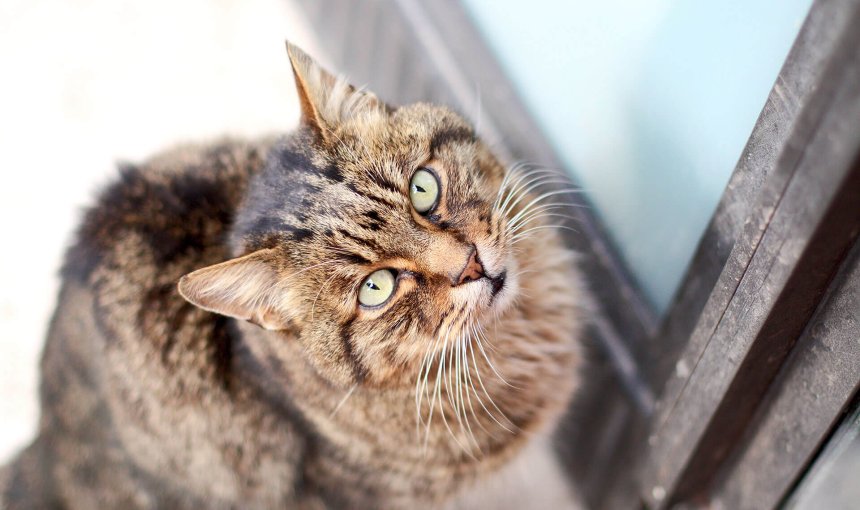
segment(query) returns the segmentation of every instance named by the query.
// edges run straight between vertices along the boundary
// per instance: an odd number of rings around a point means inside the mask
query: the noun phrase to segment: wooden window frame
[[[812,6],[667,312],[659,318],[636,284],[585,197],[577,196],[570,245],[579,251],[598,305],[589,331],[592,359],[585,390],[557,437],[559,450],[593,508],[693,508],[715,504],[727,508],[774,508],[784,501],[824,444],[860,386],[860,321],[852,320],[851,297],[860,293],[860,46],[860,0],[816,0]],[[396,105],[421,100],[450,104],[475,120],[481,133],[510,161],[525,160],[560,169],[564,166],[462,5],[456,0],[397,0],[366,2],[347,0],[300,0],[335,66]]]

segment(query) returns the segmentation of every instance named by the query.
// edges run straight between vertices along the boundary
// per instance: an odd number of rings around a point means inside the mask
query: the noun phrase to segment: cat
[[[63,282],[41,364],[41,415],[38,437],[0,475],[0,508],[575,508],[579,503],[548,441],[577,388],[587,296],[574,258],[548,220],[555,206],[535,190],[558,176],[544,170],[503,166],[464,118],[445,107],[419,103],[395,108],[325,70],[296,46],[286,43],[302,111],[299,128],[285,137],[252,141],[226,140],[207,146],[182,146],[139,165],[126,165],[85,216],[62,270]]]

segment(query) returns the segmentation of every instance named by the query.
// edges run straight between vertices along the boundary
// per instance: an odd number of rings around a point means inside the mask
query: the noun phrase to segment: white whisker
[[[540,186],[542,180],[552,178],[555,174],[540,170],[527,172],[514,180],[505,198],[499,208],[502,216],[506,216],[517,203],[533,189]]]
[[[472,415],[475,420],[484,432],[494,437],[494,434],[485,427],[475,411],[469,390],[471,389],[480,405],[488,415],[491,414],[487,409],[476,389],[472,380],[470,366],[468,362],[468,347],[471,343],[471,339],[463,345],[463,360],[465,368],[465,382],[467,385],[465,392]],[[477,446],[480,453],[480,445]]]
[[[545,214],[560,214],[553,211],[560,209],[565,210],[574,208],[572,205],[557,203],[547,203],[536,205],[529,209],[524,209],[518,213],[508,221],[508,229],[513,232],[522,225],[532,220],[537,217],[541,217]],[[568,219],[577,220],[579,219],[568,215]]]
[[[559,195],[572,193],[578,191],[573,189],[559,189],[557,190],[549,191],[541,194],[534,198],[526,205],[522,209],[519,214],[523,211],[527,211],[531,207],[540,202],[548,198]],[[524,195],[518,199],[519,202],[522,198],[526,195]]]
[[[487,362],[491,369],[495,374],[503,383],[512,388],[521,389],[510,383],[498,372],[486,353],[483,346],[482,337],[486,339],[485,333],[483,331],[480,325],[478,325],[476,330],[477,336],[477,343],[480,350],[484,358]],[[489,343],[489,340],[486,341]]]
[[[506,421],[513,424],[498,407],[484,385],[477,362],[477,359],[474,353],[474,349],[470,343],[469,349],[472,359],[478,381],[480,386],[487,397],[491,405],[500,415]],[[491,412],[485,407],[483,408],[487,413],[498,425],[509,433],[513,433],[513,430],[500,422],[495,416],[495,414]],[[481,399],[481,404],[483,407],[483,402]]]
[[[431,402],[430,397],[428,385],[428,380],[437,348],[442,336],[438,335],[432,347],[427,353],[425,357],[426,362],[423,377],[422,386],[418,394],[416,408],[420,421],[420,415],[425,394],[427,395],[428,402]],[[429,434],[430,421],[432,421],[433,409],[434,407],[432,402],[428,413],[427,432]],[[450,331],[450,323],[445,333],[446,337]]]
[[[312,304],[311,317],[311,321],[313,321],[315,312],[315,307],[316,303],[320,296],[323,290],[334,278],[338,276],[340,272],[343,268],[338,268],[340,269],[335,270],[332,274],[324,283],[320,288]]]
[[[511,246],[525,237],[530,233],[534,231],[546,229],[561,229],[568,230],[575,233],[579,233],[576,229],[563,225],[545,225],[541,226],[533,227],[517,234],[511,238]]]
[[[560,182],[569,185],[569,181],[558,173],[541,169],[536,169],[524,173],[513,181],[513,184],[509,184],[510,188],[504,204],[502,204],[502,211],[506,214],[516,203],[520,197],[527,195],[534,189],[548,182]],[[513,204],[510,199],[514,199]]]
[[[438,400],[439,404],[439,413],[445,427],[451,437],[461,450],[473,457],[469,449],[465,448],[458,439],[447,420],[442,397],[440,395]],[[441,357],[442,363],[441,368],[440,366],[441,379],[445,380],[444,367],[444,353],[447,346],[447,339],[446,341],[446,345],[443,345],[443,353]],[[445,390],[448,395],[449,400],[451,400],[450,389],[448,386],[450,384],[450,380],[449,380]],[[453,408],[453,401],[452,406]]]
[[[352,395],[358,385],[358,382],[350,388],[329,415],[329,419],[335,416],[335,415]]]

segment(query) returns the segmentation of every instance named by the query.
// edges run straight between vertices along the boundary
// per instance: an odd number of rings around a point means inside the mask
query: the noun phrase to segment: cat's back
[[[110,263],[114,269],[131,270],[146,270],[141,267],[132,267],[133,262],[139,258],[149,263],[156,272],[166,265],[216,258],[226,251],[225,236],[244,194],[249,178],[261,168],[272,144],[271,140],[256,141],[222,140],[208,145],[184,145],[162,153],[140,164],[120,164],[118,177],[102,191],[96,203],[85,215],[73,246],[69,251],[63,271],[63,277],[86,281],[97,271]]]
[[[64,263],[62,286],[42,361],[40,437],[1,475],[8,508],[43,506],[22,493],[16,498],[16,487],[50,486],[41,495],[82,506],[92,503],[98,506],[146,507],[154,505],[188,506],[194,499],[230,501],[241,492],[233,478],[239,464],[260,462],[259,451],[243,452],[244,433],[228,432],[237,425],[266,438],[278,425],[265,423],[252,411],[244,411],[231,386],[229,366],[234,333],[228,320],[190,306],[176,292],[176,282],[184,273],[229,258],[227,235],[250,178],[263,167],[273,140],[251,141],[224,140],[210,145],[181,146],[137,165],[121,165],[118,177],[101,192],[94,206],[87,211]],[[158,476],[168,471],[178,482],[175,492],[166,487],[147,489]],[[271,440],[289,445],[289,429],[271,434]],[[178,500],[152,501],[147,494],[171,494]],[[292,455],[273,446],[272,452],[287,462]],[[186,465],[176,463],[188,452],[195,452]],[[207,491],[194,494],[195,485]]]
[[[228,234],[236,211],[240,205],[251,177],[263,167],[270,143],[223,140],[212,144],[181,146],[155,156],[141,164],[122,164],[115,180],[103,189],[94,205],[84,215],[62,270],[63,284],[49,334],[42,364],[43,407],[50,407],[53,374],[64,372],[61,366],[52,366],[54,352],[95,349],[81,359],[101,378],[108,377],[108,388],[101,392],[106,399],[120,398],[142,409],[149,400],[160,400],[162,405],[172,405],[182,394],[219,384],[224,386],[231,342],[228,320],[190,306],[178,293],[176,283],[183,274],[229,258]],[[61,384],[56,391],[65,391]]]
[[[94,205],[85,213],[73,244],[67,254],[62,273],[63,285],[48,342],[82,343],[84,339],[75,339],[75,331],[63,331],[65,315],[91,315],[98,339],[109,357],[107,370],[130,363],[145,377],[152,361],[148,356],[157,355],[167,371],[176,372],[192,365],[196,372],[211,372],[225,353],[213,352],[228,345],[227,322],[216,316],[195,310],[177,292],[176,283],[183,274],[229,258],[228,234],[235,214],[242,201],[250,178],[262,168],[272,142],[222,140],[212,144],[180,146],[155,156],[141,164],[121,164],[116,179],[102,190]],[[44,380],[50,378],[49,357],[46,353],[42,369]],[[69,300],[67,294],[83,294]],[[82,301],[92,301],[82,308]],[[215,378],[221,374],[204,374]],[[195,359],[179,359],[188,355]]]

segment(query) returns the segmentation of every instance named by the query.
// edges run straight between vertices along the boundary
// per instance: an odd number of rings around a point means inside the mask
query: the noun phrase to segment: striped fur
[[[206,147],[182,147],[137,166],[127,165],[87,214],[64,267],[64,282],[42,362],[42,416],[38,439],[7,468],[0,497],[6,508],[476,508],[535,501],[575,504],[546,440],[577,387],[578,345],[585,301],[573,258],[546,220],[553,209],[536,191],[548,172],[510,171],[497,160],[466,121],[446,108],[422,103],[395,108],[325,72],[296,47],[288,46],[303,110],[302,126],[278,141],[222,141]],[[413,171],[427,165],[439,175],[443,192],[437,210],[421,216],[410,206],[408,186]],[[396,294],[382,307],[365,310],[356,300],[362,279],[380,267],[398,270]],[[475,248],[488,278],[457,284],[457,276]],[[489,497],[501,486],[517,497]]]

